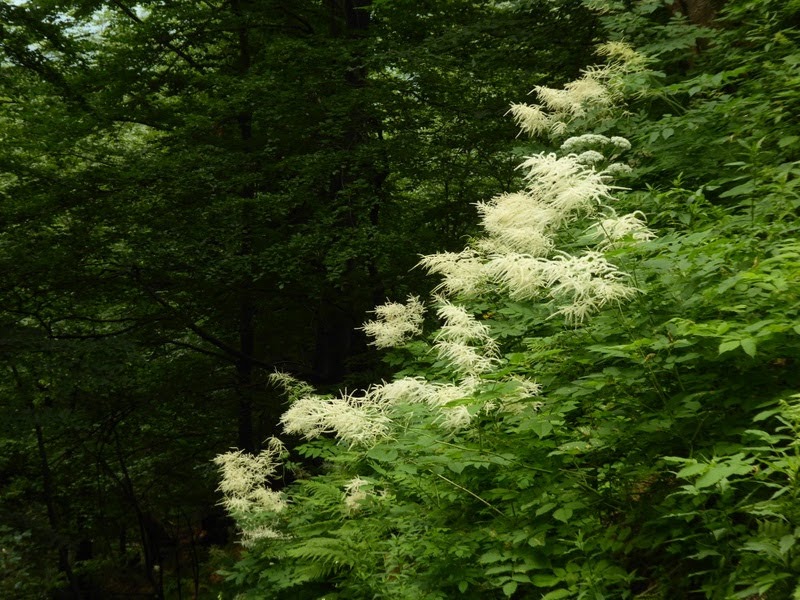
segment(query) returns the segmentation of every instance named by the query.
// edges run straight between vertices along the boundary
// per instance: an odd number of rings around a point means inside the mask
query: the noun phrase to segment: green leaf
[[[744,351],[747,355],[751,357],[755,357],[756,353],[756,341],[752,338],[748,338],[741,340],[741,346]]]
[[[371,458],[380,462],[392,462],[396,461],[399,455],[396,449],[385,446],[376,446],[367,451],[367,457]]]
[[[779,541],[779,548],[781,555],[786,555],[796,542],[795,536],[790,534],[782,537]]]
[[[561,578],[553,575],[539,574],[540,575],[535,575],[531,578],[531,582],[534,586],[539,587],[551,587],[558,584],[562,582]]]
[[[748,195],[755,191],[756,187],[755,182],[751,180],[737,186],[721,194],[720,193],[720,198],[725,198],[741,196]]]
[[[685,479],[698,475],[704,472],[708,468],[708,464],[704,463],[694,463],[686,466],[676,473],[676,476]]]
[[[462,594],[466,592],[469,586],[469,585],[467,581],[462,581],[458,583],[458,588],[459,590]]]
[[[541,597],[541,600],[559,600],[572,596],[571,592],[563,588],[551,591]]]
[[[480,563],[490,563],[497,562],[502,560],[502,555],[496,550],[492,549],[485,553],[478,559]]]
[[[553,514],[553,517],[557,520],[567,524],[573,513],[572,509],[564,507],[557,509]]]
[[[511,597],[517,589],[518,583],[514,581],[509,581],[503,585],[502,589],[504,593],[507,597]]]
[[[543,419],[537,415],[529,424],[529,428],[538,435],[540,439],[545,437],[549,435],[553,430],[553,426],[551,422]]]
[[[728,340],[730,341],[723,342],[719,345],[718,352],[719,355],[723,354],[732,350],[740,346],[740,340]]]

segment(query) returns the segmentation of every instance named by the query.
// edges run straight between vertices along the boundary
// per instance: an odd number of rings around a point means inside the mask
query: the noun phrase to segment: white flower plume
[[[370,343],[378,348],[386,348],[398,346],[405,342],[408,338],[421,332],[421,327],[424,320],[424,306],[418,297],[410,296],[405,304],[395,303],[389,303],[376,307],[375,312],[377,320],[366,322],[362,328],[366,334],[375,339]]]
[[[282,388],[288,394],[289,398],[293,401],[314,392],[313,387],[307,383],[298,379],[291,375],[282,371],[277,370],[268,376],[270,382]]]
[[[604,251],[620,247],[624,239],[629,237],[635,242],[644,242],[655,238],[655,233],[647,227],[644,213],[638,211],[619,217],[615,215],[597,222],[590,228],[590,232],[600,239],[597,248]]]
[[[368,492],[362,488],[371,487],[372,483],[357,476],[349,481],[344,487],[345,494],[344,503],[349,513],[357,512],[361,507],[361,503],[368,498]]]
[[[248,548],[252,548],[259,542],[265,540],[285,539],[287,536],[283,534],[271,527],[263,525],[255,527],[243,529],[241,542],[244,547]]]
[[[436,334],[434,347],[441,358],[447,361],[460,372],[466,374],[477,374],[490,370],[495,363],[499,352],[496,342],[491,336],[487,325],[478,321],[463,307],[452,303],[443,298],[439,298],[439,306],[436,315],[445,322]]]
[[[366,401],[366,397],[356,397],[345,394],[341,397],[327,398],[311,395],[301,398],[292,404],[280,419],[286,434],[298,435],[311,440],[324,434],[333,434],[341,441],[351,446],[369,446],[388,435],[391,421],[379,407]]]
[[[432,274],[438,274],[443,276],[443,281],[435,290],[442,291],[450,295],[456,295],[473,296],[481,290],[485,281],[485,276],[483,272],[483,264],[477,252],[469,248],[458,253],[446,252],[423,256],[419,264]]]
[[[224,494],[222,503],[229,512],[240,514],[247,514],[259,511],[278,513],[286,508],[286,500],[282,493],[265,488],[268,479],[274,475],[280,465],[280,456],[285,452],[285,448],[277,438],[271,438],[268,442],[267,448],[254,456],[239,450],[230,452],[217,456],[214,461],[221,471],[221,479],[218,489]]]

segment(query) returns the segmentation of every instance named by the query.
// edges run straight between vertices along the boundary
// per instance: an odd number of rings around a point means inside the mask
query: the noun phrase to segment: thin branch
[[[154,38],[156,42],[166,48],[180,57],[188,64],[199,71],[204,71],[203,67],[198,63],[182,49],[167,39]],[[142,19],[133,11],[118,0],[111,0],[113,5],[117,6],[125,15],[138,24],[143,24]]]
[[[467,493],[472,496],[479,501],[501,516],[505,516],[505,514],[489,502],[473,492],[457,483],[442,475],[437,473],[433,473],[438,477],[442,479],[457,488]]]

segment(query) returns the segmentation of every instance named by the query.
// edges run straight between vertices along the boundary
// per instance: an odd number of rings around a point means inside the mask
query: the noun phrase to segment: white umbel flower
[[[584,135],[574,136],[567,139],[561,144],[560,149],[566,153],[576,153],[584,150],[601,148],[610,142],[610,138],[606,136],[598,134],[582,134]]]
[[[606,160],[606,159],[601,153],[594,150],[588,150],[576,155],[575,160],[581,164],[590,165],[594,165],[602,162]]]

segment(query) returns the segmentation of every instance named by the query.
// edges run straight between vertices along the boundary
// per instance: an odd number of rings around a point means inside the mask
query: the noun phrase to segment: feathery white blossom
[[[371,387],[367,392],[370,401],[378,406],[390,407],[400,402],[434,404],[438,396],[437,386],[420,377],[406,377],[391,382]]]
[[[566,115],[573,117],[583,116],[589,107],[605,107],[611,104],[612,98],[607,87],[602,82],[596,73],[587,71],[578,79],[567,84],[561,89],[556,89],[540,86],[534,88],[540,101],[557,116]]]
[[[514,300],[528,300],[537,298],[543,295],[542,291],[547,285],[543,264],[546,260],[517,253],[509,253],[493,257],[487,264],[487,271],[495,282]]]
[[[362,328],[366,334],[375,339],[370,343],[378,348],[386,348],[398,346],[405,342],[408,338],[421,332],[421,327],[424,320],[424,306],[416,296],[409,296],[406,304],[394,303],[389,303],[376,307],[375,312],[377,320],[366,322]]]
[[[343,397],[327,398],[316,396],[306,396],[294,402],[280,419],[286,433],[300,435],[307,439],[312,439],[324,434],[333,434],[340,440],[350,446],[358,445],[367,446],[372,445],[388,434],[391,421],[380,408],[367,402],[362,398],[345,395]]]
[[[271,438],[268,442],[267,448],[254,456],[239,450],[230,452],[217,456],[214,460],[221,472],[221,480],[218,488],[224,495],[222,503],[229,512],[241,514],[251,513],[258,510],[278,513],[286,508],[286,500],[282,493],[265,488],[266,482],[276,471],[280,464],[279,459],[285,448],[277,438]]]
[[[521,103],[512,103],[509,112],[513,117],[520,130],[534,137],[551,132],[556,121],[553,119],[538,106]]]
[[[283,388],[287,393],[292,401],[314,392],[313,387],[309,384],[296,378],[285,372],[277,370],[268,376],[270,382]]]
[[[357,511],[361,508],[361,503],[368,498],[368,492],[364,488],[373,485],[368,481],[357,476],[344,485],[345,498],[344,496],[344,503],[349,513],[353,513]]]
[[[445,322],[436,334],[434,347],[441,358],[449,362],[459,371],[466,374],[481,373],[490,370],[495,363],[498,352],[497,344],[491,336],[487,325],[480,322],[463,307],[452,303],[440,297],[437,312],[437,316]]]
[[[440,340],[435,343],[435,348],[440,358],[448,363],[456,370],[464,374],[475,374],[488,372],[497,364],[497,360],[494,356],[485,354],[479,349],[461,342]]]
[[[560,224],[561,214],[555,209],[547,205],[534,195],[524,191],[497,195],[488,202],[477,203],[478,210],[482,217],[482,225],[492,239],[509,249],[533,255],[545,255],[552,250],[553,244],[550,231]],[[485,247],[496,250],[498,245]]]
[[[462,405],[450,408],[442,408],[437,421],[441,427],[452,432],[459,431],[467,428],[471,423],[473,418],[467,407]]]
[[[251,528],[246,528],[242,530],[242,538],[241,542],[244,547],[249,548],[253,547],[259,542],[263,540],[285,539],[287,536],[283,534],[271,527],[264,525]]]
[[[611,188],[604,180],[602,174],[579,163],[573,154],[560,158],[553,154],[540,153],[526,158],[519,168],[527,170],[526,177],[529,192],[540,198],[561,215],[564,220],[569,220],[580,213],[590,213],[604,200],[611,198]]]
[[[499,401],[498,410],[508,413],[517,414],[527,410],[537,411],[541,409],[542,402],[530,402],[529,398],[541,396],[542,386],[536,381],[523,377],[514,376],[510,380],[518,386],[511,392],[505,394]]]
[[[609,218],[600,220],[591,227],[590,231],[598,237],[602,238],[598,245],[599,250],[609,250],[619,247],[623,238],[630,237],[636,242],[644,242],[655,238],[655,234],[646,226],[645,215],[639,211],[619,217],[615,215]]]
[[[480,379],[475,375],[468,375],[456,384],[450,383],[442,383],[436,385],[437,395],[432,405],[439,408],[444,407],[452,402],[468,398],[474,394],[480,385]]]
[[[569,323],[580,324],[591,314],[610,303],[631,297],[637,290],[624,282],[626,275],[621,272],[600,253],[592,251],[580,256],[559,255],[549,262],[549,293],[555,300],[568,303],[555,313],[564,316]]]
[[[467,248],[458,253],[446,252],[423,256],[419,263],[431,274],[438,274],[443,276],[443,281],[435,288],[437,292],[441,291],[450,295],[457,295],[472,296],[481,290],[485,281],[485,275],[483,271],[483,264],[478,255],[473,249]]]
[[[597,46],[597,53],[605,57],[613,64],[614,68],[623,72],[633,72],[640,71],[646,68],[648,62],[646,58],[624,42],[616,41],[611,41]]]

